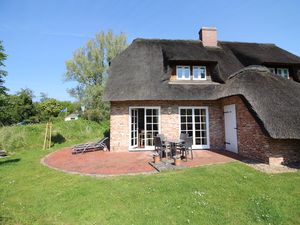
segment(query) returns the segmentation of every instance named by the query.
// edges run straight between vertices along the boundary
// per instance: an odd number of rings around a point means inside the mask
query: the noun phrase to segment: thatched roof
[[[279,48],[274,45],[266,44],[258,44],[244,43],[245,50],[240,43],[219,42],[219,48],[205,48],[200,41],[160,40],[149,40],[137,39],[124,51],[113,60],[110,70],[110,74],[104,94],[104,100],[109,101],[150,100],[215,100],[230,96],[237,95],[241,95],[256,118],[261,124],[269,135],[274,138],[295,139],[300,139],[300,84],[294,81],[272,75],[266,68],[255,67],[245,68],[248,62],[250,66],[253,62],[260,64],[267,62],[275,62],[285,64],[300,65],[300,58]],[[200,84],[176,84],[168,82],[171,74],[170,64],[183,61],[204,62],[209,64],[213,70],[212,79],[215,82]],[[249,59],[239,59],[237,55],[246,54],[245,48],[249,50]],[[268,49],[268,54],[260,50],[255,53],[255,49],[262,49],[264,48]]]

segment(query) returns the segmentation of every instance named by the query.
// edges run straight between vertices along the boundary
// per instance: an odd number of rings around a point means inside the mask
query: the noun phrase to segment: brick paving
[[[75,155],[71,153],[71,148],[67,148],[51,153],[42,159],[42,163],[52,168],[66,172],[87,175],[96,175],[103,176],[133,174],[138,174],[153,173],[157,171],[148,163],[153,161],[152,152],[108,152],[98,151]],[[194,160],[189,160],[186,162],[182,159],[180,168],[189,167],[193,167],[212,164],[225,163],[240,159],[237,155],[226,152],[211,151],[205,150],[194,151]]]

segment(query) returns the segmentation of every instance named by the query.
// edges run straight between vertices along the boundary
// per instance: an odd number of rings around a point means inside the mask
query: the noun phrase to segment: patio
[[[153,162],[153,152],[110,152],[98,151],[75,155],[71,153],[72,149],[70,148],[65,148],[58,151],[51,153],[42,159],[41,162],[48,167],[61,171],[74,174],[97,176],[108,176],[125,175],[148,174],[155,173],[158,171],[148,163]],[[214,164],[225,163],[234,161],[238,159],[237,155],[222,151],[196,150],[194,152],[194,159],[186,162],[183,159],[179,168],[192,167]]]

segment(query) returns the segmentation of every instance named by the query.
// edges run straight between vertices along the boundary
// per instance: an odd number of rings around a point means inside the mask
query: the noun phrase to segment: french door
[[[131,133],[130,131],[131,135],[130,140],[132,148],[133,147],[137,147],[138,145],[138,110],[136,109],[132,109],[131,112]]]
[[[208,115],[208,107],[180,107],[179,109],[180,121],[180,133],[188,133],[190,137],[191,135],[193,138],[193,148],[198,148],[200,149],[209,148],[209,136]]]
[[[130,145],[129,149],[133,150],[154,149],[154,137],[160,133],[160,107],[129,107],[130,119]]]

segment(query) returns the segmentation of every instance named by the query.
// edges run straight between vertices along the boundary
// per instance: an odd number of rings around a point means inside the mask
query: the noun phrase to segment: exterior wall
[[[233,96],[221,100],[223,105],[236,104],[237,127],[238,147],[238,152],[239,154],[248,158],[257,160],[269,163],[269,162],[273,162],[278,163],[279,161],[286,162],[291,162],[300,161],[300,140],[285,140],[275,139],[271,138],[264,134],[261,128],[250,112],[247,108],[242,100],[239,96]]]
[[[160,117],[161,121],[161,132],[166,136],[171,139],[175,139],[179,137],[179,106],[208,106],[209,124],[210,148],[219,150],[224,148],[223,118],[223,114],[222,109],[220,102],[216,101],[129,101],[127,102],[113,102],[111,105],[111,110],[110,125],[111,129],[110,132],[110,147],[112,151],[128,151],[129,147],[129,107],[136,106],[161,106],[161,113]]]
[[[224,105],[234,104],[236,105],[238,148],[239,154],[245,157],[266,162],[272,162],[276,161],[291,162],[300,161],[300,140],[287,140],[273,139],[264,134],[260,126],[245,105],[242,99],[238,96],[234,96],[214,101],[139,101],[117,102],[112,102],[111,107],[111,116],[110,145],[111,151],[128,151],[129,147],[129,106],[161,106],[160,116],[161,122],[161,132],[169,138],[175,139],[179,137],[179,114],[178,107],[183,106],[208,106],[209,120],[209,133],[210,149],[217,150],[224,150],[225,147],[224,142],[225,137],[224,130],[224,120],[223,109]]]

